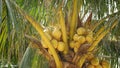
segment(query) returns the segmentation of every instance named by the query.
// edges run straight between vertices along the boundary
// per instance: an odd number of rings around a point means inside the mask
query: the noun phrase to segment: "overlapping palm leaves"
[[[52,45],[45,35],[43,31],[43,29],[40,25],[39,27],[39,23],[38,25],[37,22],[30,17],[30,16],[25,13],[18,7],[17,8],[18,10],[21,14],[22,15],[28,20],[39,33],[41,37],[45,42],[46,40],[46,45],[48,45],[48,47],[52,53],[54,59],[56,64],[56,67],[59,68],[64,67],[61,65],[62,61],[61,63],[62,59],[60,62],[60,57],[59,59],[58,55],[52,46]],[[88,47],[88,51],[91,52],[101,40],[110,30],[111,29],[118,23],[118,21],[115,17],[115,19],[113,19],[113,23],[111,27],[111,24],[108,29],[108,27],[101,27],[101,29],[97,31],[97,35],[95,35],[96,40],[95,38],[95,40],[90,47],[89,49]],[[78,13],[77,14],[74,10],[73,12],[73,16],[71,17],[74,17],[70,20],[72,20],[70,24],[70,38],[71,40],[73,36],[76,28],[74,24],[77,23],[77,17]],[[84,62],[87,57],[87,55],[84,55],[80,58],[83,58],[78,61],[78,66],[81,67],[82,67],[82,66]],[[59,21],[64,23],[60,23],[61,25],[64,24],[65,24],[64,21],[64,16],[62,16],[62,11],[60,8],[60,18],[61,16],[60,20],[62,21]],[[66,33],[65,28],[66,28],[65,25],[62,25],[65,27],[61,27],[64,29],[61,31],[65,31],[62,33]],[[64,36],[65,35],[67,34],[64,34],[63,36],[63,41],[65,42],[64,38],[65,39],[68,40],[66,38],[68,37]],[[73,6],[74,5],[74,8],[77,8],[77,6],[75,6],[77,3],[78,2],[74,2]],[[86,23],[92,22],[88,20]],[[66,48],[68,49],[67,43],[66,45],[67,47]],[[75,16],[76,18],[74,18]],[[86,26],[88,26],[87,24]],[[69,41],[68,43],[70,43]],[[68,53],[67,51],[66,53]],[[90,24],[89,25],[90,27]],[[72,29],[73,28],[75,29]]]
[[[116,18],[113,17],[113,18],[112,17],[111,18],[109,17],[107,19],[111,20],[111,21],[109,21],[110,22],[108,27],[100,27],[100,31],[99,28],[97,28],[96,30],[92,29],[97,33],[95,33],[96,38],[98,38],[99,41],[96,42],[95,45],[102,39],[102,37],[104,37],[104,35],[106,35],[107,32],[110,31],[110,29],[112,26],[111,25],[113,25],[114,26],[114,24],[111,24],[111,23],[116,22],[118,17],[117,15],[113,15],[113,16],[116,16]],[[27,15],[24,14],[22,12],[23,16],[25,16],[25,18],[27,18],[28,21],[32,21],[33,19]],[[79,61],[81,63],[79,64],[81,67],[84,60],[81,61]],[[104,23],[108,23],[108,22],[105,22],[105,21],[107,21],[106,19],[105,20],[103,20],[104,22],[102,22],[103,25]],[[63,17],[61,16],[61,20],[63,20],[64,21],[64,14]],[[15,19],[14,17],[11,17],[11,20]],[[94,47],[91,47],[91,49],[89,49],[91,52],[92,48],[94,48]],[[75,18],[76,20],[78,19],[76,19],[78,14],[75,14],[76,15],[76,18]],[[14,16],[12,14],[9,15]],[[9,2],[7,3],[7,1],[6,2],[7,4],[8,4]],[[20,8],[16,9],[19,10]],[[63,12],[64,13],[63,10],[61,12]],[[73,13],[73,16],[74,16],[74,13]],[[13,33],[14,33],[14,30],[13,30]],[[93,26],[91,25],[92,28]],[[95,28],[98,27],[96,26]],[[57,11],[59,11],[58,9]],[[101,22],[102,20],[100,20]],[[104,30],[106,30],[105,32]],[[102,31],[103,33],[101,33]],[[99,24],[99,21],[98,21]],[[116,26],[116,23],[115,23]],[[98,24],[95,24],[98,25]],[[72,30],[72,29],[69,29]],[[73,33],[73,32],[70,32]],[[98,37],[101,36],[101,37]],[[32,42],[35,43],[35,42]],[[12,19],[12,18],[14,18]],[[92,22],[90,21],[90,22]],[[72,36],[72,34],[71,35]],[[57,61],[57,62],[59,62]],[[8,9],[9,9],[9,8]],[[34,10],[34,9],[33,9]],[[10,11],[11,11],[11,10]],[[118,13],[117,13],[118,14]],[[28,17],[27,16],[28,16]],[[37,17],[37,16],[36,16]],[[30,18],[31,18],[31,19]],[[81,19],[81,18],[80,18]],[[89,19],[89,18],[88,19]],[[66,20],[66,19],[65,19]],[[73,19],[72,19],[73,20]],[[83,20],[83,19],[82,19]],[[113,20],[113,21],[112,21]],[[81,22],[81,21],[80,21]],[[34,26],[35,27],[35,26]],[[90,27],[89,27],[90,28]],[[73,29],[74,30],[74,29]],[[98,29],[98,30],[97,29]],[[103,32],[104,31],[104,32]],[[64,32],[65,33],[65,32]],[[14,35],[13,35],[14,36]],[[52,49],[51,49],[52,50]],[[82,63],[81,62],[82,62]]]

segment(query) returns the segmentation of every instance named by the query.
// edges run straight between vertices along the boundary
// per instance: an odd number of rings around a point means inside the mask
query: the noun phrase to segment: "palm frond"
[[[21,61],[20,66],[18,67],[22,68],[26,67],[24,68],[35,68],[33,67],[42,68],[40,67],[44,68],[48,68],[48,65],[45,64],[49,64],[48,63],[44,57],[40,55],[38,51],[40,50],[36,50],[36,48],[31,47],[35,45],[31,44],[30,44],[28,48],[27,48],[22,60]],[[44,62],[45,63],[42,62],[43,60]]]
[[[2,21],[2,0],[0,0],[0,24]]]

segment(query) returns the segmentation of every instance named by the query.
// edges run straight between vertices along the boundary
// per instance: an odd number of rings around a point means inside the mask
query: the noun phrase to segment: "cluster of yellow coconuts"
[[[55,49],[61,52],[63,52],[65,48],[65,44],[61,39],[62,34],[60,28],[55,27],[53,28],[49,28],[51,29],[47,28],[45,29],[44,32],[47,37]],[[50,50],[48,48],[48,45],[45,45],[45,42],[42,40],[41,39],[41,43],[44,48],[48,49],[49,55],[50,54],[51,54]]]
[[[76,34],[74,34],[73,39],[70,43],[70,47],[74,49],[74,52],[78,52],[77,51],[81,44],[86,43],[87,43],[91,44],[93,41],[93,32],[88,29],[83,28],[85,27],[80,27],[76,30]],[[65,43],[61,40],[62,32],[61,34],[61,29],[59,27],[55,27],[51,29],[48,29],[48,28],[44,30],[44,32],[45,34],[52,44],[54,48],[61,52],[63,52],[65,48]],[[46,43],[42,40],[41,41],[42,45],[44,48],[48,48],[48,46],[44,44]],[[49,48],[48,51],[49,52],[50,52]]]
[[[75,51],[73,52],[77,52],[80,46],[82,46],[82,44],[86,43],[91,44],[93,41],[93,32],[88,29],[87,29],[83,27],[79,27],[76,31],[76,32],[73,37],[72,41],[70,41],[70,48],[71,48]],[[57,51],[62,52],[65,50],[65,43],[64,43],[62,39],[61,41],[62,34],[61,30],[58,26],[58,28],[56,27],[51,29],[48,28],[44,30],[44,32],[47,37],[53,46]],[[89,61],[87,65],[86,64],[86,68],[110,68],[110,63],[109,62],[105,60],[101,60],[101,61],[97,58],[99,57],[94,57],[93,53],[92,55],[91,53],[87,58],[88,62]],[[52,55],[52,54],[48,48],[48,44],[47,46],[43,40],[41,40],[41,42],[42,46],[48,50],[48,53]]]
[[[86,68],[110,68],[110,63],[106,60],[101,60],[101,61],[97,58],[99,57],[94,57],[91,59],[90,60]]]
[[[72,41],[70,43],[70,47],[74,49],[74,52],[77,52],[79,47],[83,44],[86,43],[91,44],[93,41],[93,32],[88,29],[87,29],[83,27],[79,27],[76,31],[76,32],[73,37]]]

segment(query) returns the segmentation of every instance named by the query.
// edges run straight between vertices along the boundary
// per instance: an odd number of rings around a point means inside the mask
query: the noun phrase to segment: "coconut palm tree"
[[[33,0],[15,0],[17,1],[9,0],[0,0],[0,66],[3,67],[10,67],[31,68],[49,68],[47,67],[54,68],[89,68],[90,66],[97,67],[98,65],[103,67],[108,65],[104,65],[107,64],[113,68],[119,68],[120,61],[119,60],[120,55],[119,50],[120,50],[119,41],[120,37],[119,26],[120,25],[119,20],[120,14],[119,10],[120,6],[120,1],[106,0],[97,0],[99,1],[93,0],[94,1],[86,0]],[[105,61],[104,63],[102,62]]]

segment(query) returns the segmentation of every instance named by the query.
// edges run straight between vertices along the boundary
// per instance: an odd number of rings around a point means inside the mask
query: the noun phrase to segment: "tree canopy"
[[[20,14],[18,9],[16,9],[16,5],[35,20],[44,27],[46,27],[50,24],[52,24],[56,23],[57,19],[56,20],[58,9],[59,11],[59,7],[62,7],[63,12],[65,16],[70,15],[73,10],[73,6],[72,8],[73,2],[75,0],[0,0],[0,66],[3,67],[7,64],[9,65],[7,66],[15,65],[13,66],[17,66],[27,61],[22,61],[25,59],[27,59],[31,62],[32,61],[33,61],[32,65],[35,66],[37,65],[34,62],[39,63],[41,63],[41,64],[37,66],[41,66],[42,66],[42,64],[47,63],[44,57],[41,56],[43,55],[33,54],[37,52],[36,51],[31,45],[29,42],[29,41],[25,36],[25,34],[32,35],[30,36],[37,37],[38,39],[42,39],[41,38],[38,33],[32,26],[33,25],[29,24],[27,20]],[[102,19],[106,19],[101,25],[94,31],[96,31],[103,26],[106,26],[106,24],[109,28],[112,24],[112,20],[117,19],[115,18],[120,17],[120,0],[78,0],[77,11],[79,18],[80,19],[84,18],[85,20],[92,12],[92,18],[91,23],[94,24],[97,22],[100,22]],[[101,57],[105,57],[105,59],[109,60],[112,65],[110,66],[113,68],[119,68],[120,66],[120,29],[120,21],[115,27],[115,28],[108,33],[99,44],[98,48],[100,48],[97,55]],[[32,54],[32,55],[30,53],[26,53],[29,49]],[[32,51],[30,50],[29,45],[32,49],[33,48]],[[36,62],[37,59],[42,60]],[[46,62],[42,63],[42,62],[40,62],[45,60]],[[112,19],[107,19],[106,18],[109,17]],[[31,61],[30,58],[33,57],[34,57]],[[29,58],[28,56],[32,56]],[[26,58],[26,54],[27,55],[27,58]],[[67,19],[66,16],[65,19]]]

